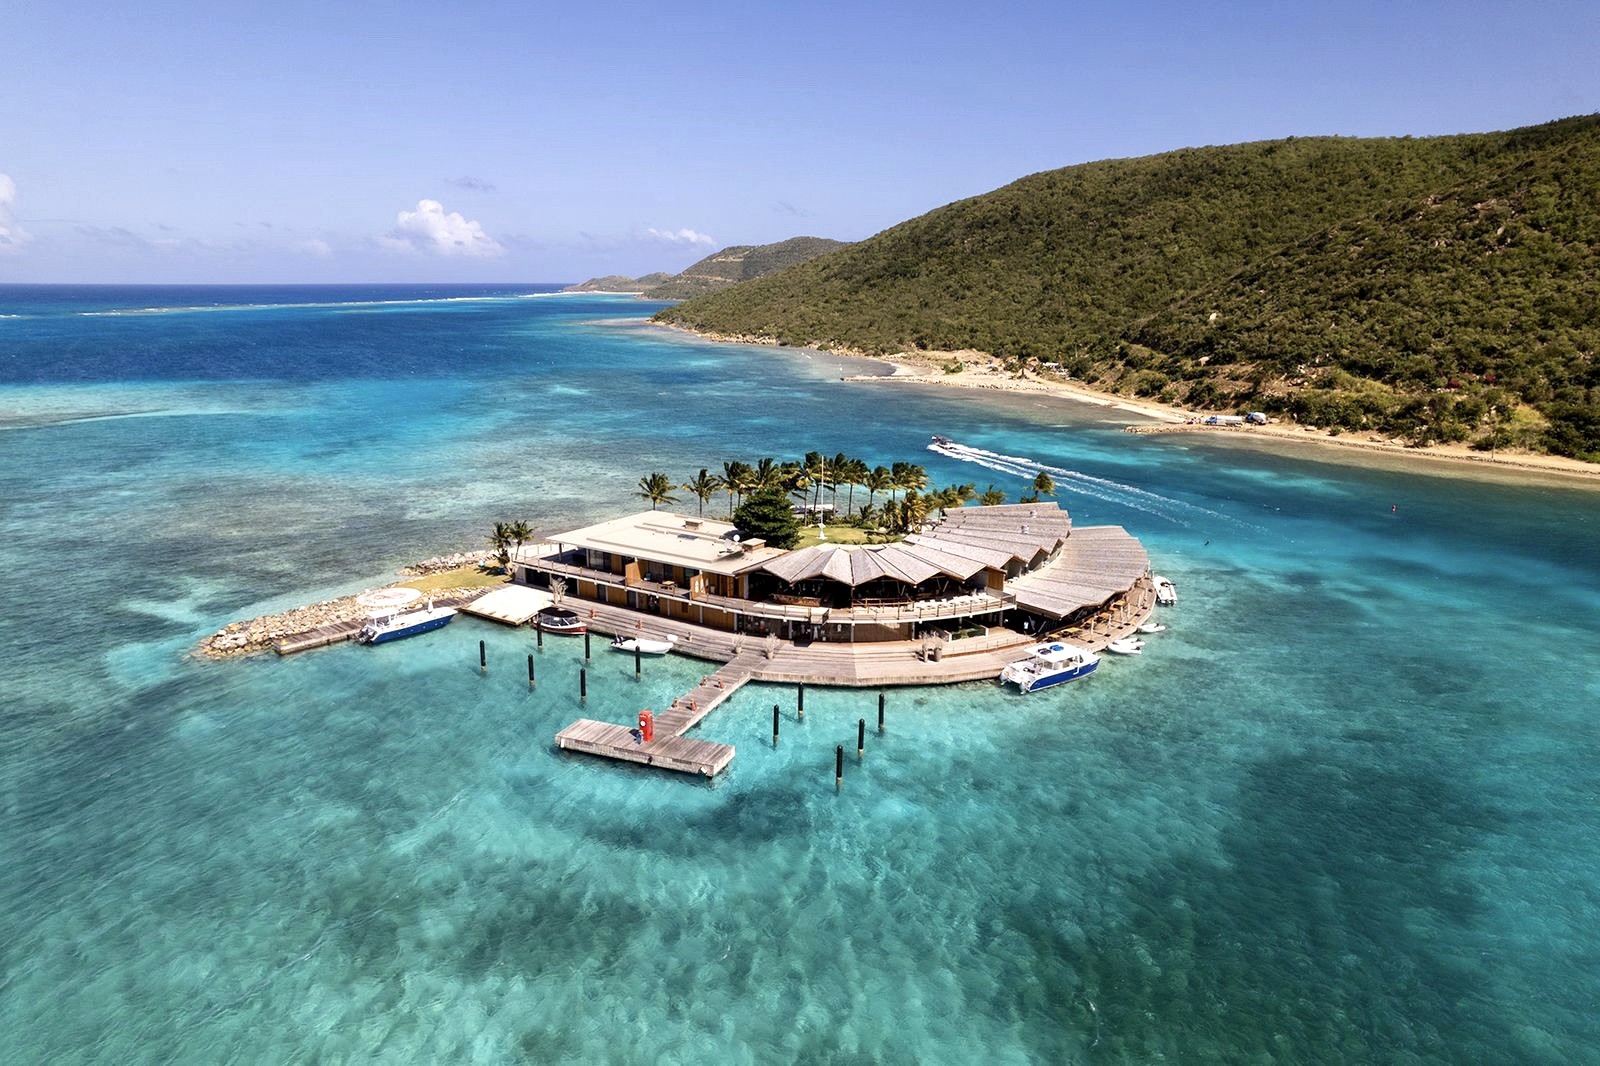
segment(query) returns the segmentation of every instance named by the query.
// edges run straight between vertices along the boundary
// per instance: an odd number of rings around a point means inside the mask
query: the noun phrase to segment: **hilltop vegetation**
[[[648,299],[685,299],[721,290],[743,281],[759,278],[807,261],[826,252],[845,247],[845,243],[825,238],[801,236],[772,244],[749,246],[730,246],[701,259],[678,274],[654,273],[636,279],[618,275],[595,278],[569,287],[564,291],[605,291],[638,292]]]
[[[1510,132],[1417,139],[1297,138],[1100,162],[1033,175],[991,193],[951,204],[808,263],[670,308],[657,317],[703,331],[866,352],[977,349],[1020,363],[1051,360],[1092,385],[1212,410],[1267,409],[1312,424],[1377,430],[1417,441],[1472,440],[1483,446],[1515,444],[1600,460],[1600,117],[1590,116]]]

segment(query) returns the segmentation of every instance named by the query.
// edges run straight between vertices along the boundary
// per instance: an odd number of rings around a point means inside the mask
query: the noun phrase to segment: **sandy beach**
[[[1192,423],[1198,413],[1152,400],[1108,394],[1071,381],[1031,374],[1020,378],[989,367],[991,356],[974,350],[905,353],[875,358],[847,352],[849,357],[891,367],[893,372],[846,375],[845,381],[879,384],[887,383],[1028,394],[1099,406],[1145,420],[1129,428],[1140,433],[1193,432],[1263,448],[1311,446],[1331,460],[1398,467],[1449,476],[1525,481],[1531,476],[1558,479],[1563,484],[1600,489],[1600,465],[1564,457],[1509,450],[1488,454],[1459,444],[1419,447],[1369,431],[1336,432],[1277,420],[1264,426],[1207,426]],[[758,338],[707,334],[674,326],[661,327],[715,341],[780,347]],[[943,368],[957,358],[968,365],[961,372],[947,373]],[[797,354],[811,349],[785,348]]]

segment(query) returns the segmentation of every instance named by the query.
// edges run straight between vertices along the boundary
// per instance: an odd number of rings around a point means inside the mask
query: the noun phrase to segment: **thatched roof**
[[[1014,593],[1020,607],[1055,618],[1065,618],[1086,607],[1098,606],[1127,591],[1149,568],[1148,554],[1139,541],[1119,526],[1077,527],[1057,557],[1035,571],[1008,582],[1007,590]]]

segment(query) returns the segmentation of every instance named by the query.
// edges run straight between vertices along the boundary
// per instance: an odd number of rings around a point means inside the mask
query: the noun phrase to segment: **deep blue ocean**
[[[1600,494],[1527,479],[1488,483],[1183,436],[1134,437],[1106,408],[839,378],[857,368],[817,354],[702,343],[643,326],[656,304],[511,286],[78,288],[0,286],[0,1063],[1600,1063]],[[814,450],[926,464],[934,482],[992,482],[1016,498],[1023,477],[925,451],[934,432],[971,448],[1059,468],[1060,499],[1079,525],[1119,523],[1141,538],[1182,597],[1141,659],[1108,661],[1090,680],[1023,698],[984,684],[888,692],[888,728],[834,792],[833,749],[876,712],[876,692],[811,690],[802,724],[784,687],[750,686],[706,721],[701,735],[739,747],[733,767],[713,784],[555,752],[552,734],[580,714],[623,721],[684,691],[707,667],[672,655],[634,681],[631,659],[598,657],[580,710],[577,642],[546,641],[534,691],[524,680],[530,635],[467,619],[413,642],[214,663],[189,657],[196,640],[231,620],[384,582],[404,562],[481,543],[492,522],[523,518],[543,532],[636,509],[639,477]],[[772,704],[788,714],[779,747],[769,741]]]

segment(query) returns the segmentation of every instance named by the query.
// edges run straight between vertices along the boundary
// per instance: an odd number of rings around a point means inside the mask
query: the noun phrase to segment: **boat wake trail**
[[[1080,495],[1136,510],[1186,528],[1199,518],[1218,520],[1262,532],[1262,528],[1214,510],[1149,491],[1134,485],[1042,463],[1030,458],[1006,455],[954,442],[944,443],[936,441],[928,445],[929,450],[953,459],[1030,480],[1040,473],[1048,473],[1060,489],[1070,490]]]

